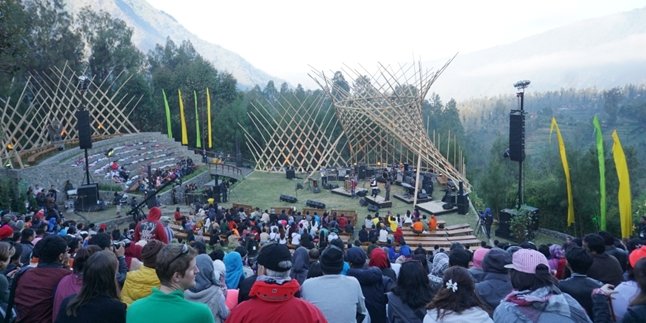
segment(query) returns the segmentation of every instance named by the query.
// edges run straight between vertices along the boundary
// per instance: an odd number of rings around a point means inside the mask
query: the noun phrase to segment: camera
[[[131,240],[126,238],[119,241],[114,241],[112,244],[112,245],[114,248],[118,248],[122,246],[126,248],[127,248],[130,246],[131,242]]]

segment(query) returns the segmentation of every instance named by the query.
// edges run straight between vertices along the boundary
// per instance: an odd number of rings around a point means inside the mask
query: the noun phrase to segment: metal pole
[[[519,163],[519,174],[518,178],[519,182],[518,187],[518,199],[519,203],[518,205],[518,209],[520,209],[523,204],[523,168],[524,152],[524,148],[523,146],[521,153],[521,157]],[[516,94],[519,96],[520,100],[520,105],[521,117],[524,113],[523,109],[524,103],[524,93],[525,92],[521,91]],[[523,121],[522,127],[524,128],[524,119],[520,119]]]
[[[85,161],[86,179],[86,184],[89,185],[90,185],[90,181],[89,166],[88,153],[88,149],[84,149]]]

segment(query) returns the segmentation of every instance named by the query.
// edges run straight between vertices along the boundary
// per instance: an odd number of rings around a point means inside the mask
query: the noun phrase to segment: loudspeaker
[[[378,205],[374,204],[369,204],[367,207],[368,211],[373,212],[378,212],[379,210],[379,209]]]
[[[468,213],[469,204],[468,195],[464,194],[462,194],[457,196],[457,203],[458,211],[457,209],[458,214],[464,215]]]
[[[356,195],[360,197],[364,197],[366,196],[368,191],[366,190],[360,190],[362,191],[358,191],[357,190]]]
[[[89,112],[86,110],[78,110],[75,114],[77,121],[77,129],[79,141],[79,148],[84,149],[92,149],[92,140],[91,136],[92,134],[92,130],[90,126],[90,121]]]
[[[294,179],[296,177],[295,174],[295,170],[293,169],[289,169],[287,170],[286,171],[286,178],[289,179]]]
[[[311,200],[307,200],[306,203],[307,206],[312,208],[325,209],[325,204],[321,202]]]
[[[297,198],[292,196],[288,195],[281,194],[279,199],[280,201],[284,201],[290,203],[295,203],[297,202]]]
[[[82,211],[92,211],[97,209],[97,201],[99,200],[98,191],[98,184],[94,183],[92,184],[79,186],[77,190],[77,199],[75,205],[75,209]]]
[[[523,161],[525,157],[525,117],[523,112],[519,110],[512,110],[510,113],[509,145],[509,156],[512,161]]]

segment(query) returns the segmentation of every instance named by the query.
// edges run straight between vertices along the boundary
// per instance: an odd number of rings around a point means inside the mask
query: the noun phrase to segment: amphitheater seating
[[[469,224],[461,224],[458,229],[448,230],[447,229],[441,230],[437,230],[432,232],[419,234],[414,233],[410,227],[404,227],[403,229],[405,242],[411,246],[416,246],[420,244],[425,248],[432,248],[436,245],[445,248],[449,247],[453,243],[457,242],[466,245],[475,247],[480,245],[480,241],[476,236],[472,235],[473,231],[470,227],[466,228],[463,226]],[[448,226],[454,228],[455,226]]]

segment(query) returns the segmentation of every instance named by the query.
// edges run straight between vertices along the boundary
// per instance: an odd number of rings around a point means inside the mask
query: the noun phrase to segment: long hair
[[[433,298],[432,289],[427,274],[420,261],[413,260],[404,262],[401,266],[399,275],[397,281],[397,285],[392,292],[396,295],[406,304],[412,309],[416,309],[422,307],[430,302]]]
[[[630,304],[631,306],[638,305],[646,305],[646,258],[641,258],[635,265],[634,272],[635,278],[641,291]]]
[[[90,256],[83,267],[83,285],[80,291],[68,304],[66,311],[67,315],[73,317],[77,315],[78,309],[96,297],[101,296],[106,296],[113,299],[119,299],[119,293],[116,278],[118,263],[116,256],[111,251],[99,251]]]
[[[536,273],[532,274],[522,272],[511,269],[510,274],[511,282],[514,289],[519,291],[528,290],[535,290],[539,288],[554,285],[556,285],[558,282],[554,276],[550,272],[550,268],[543,264],[538,264],[535,269]]]
[[[441,319],[448,314],[453,313],[459,313],[470,308],[477,306],[488,312],[489,308],[481,301],[475,292],[475,284],[469,272],[465,268],[458,266],[453,266],[444,271],[443,284],[441,288],[427,307],[429,309],[437,309],[437,320]],[[450,279],[452,283],[457,284],[457,289],[454,291],[446,286]]]

